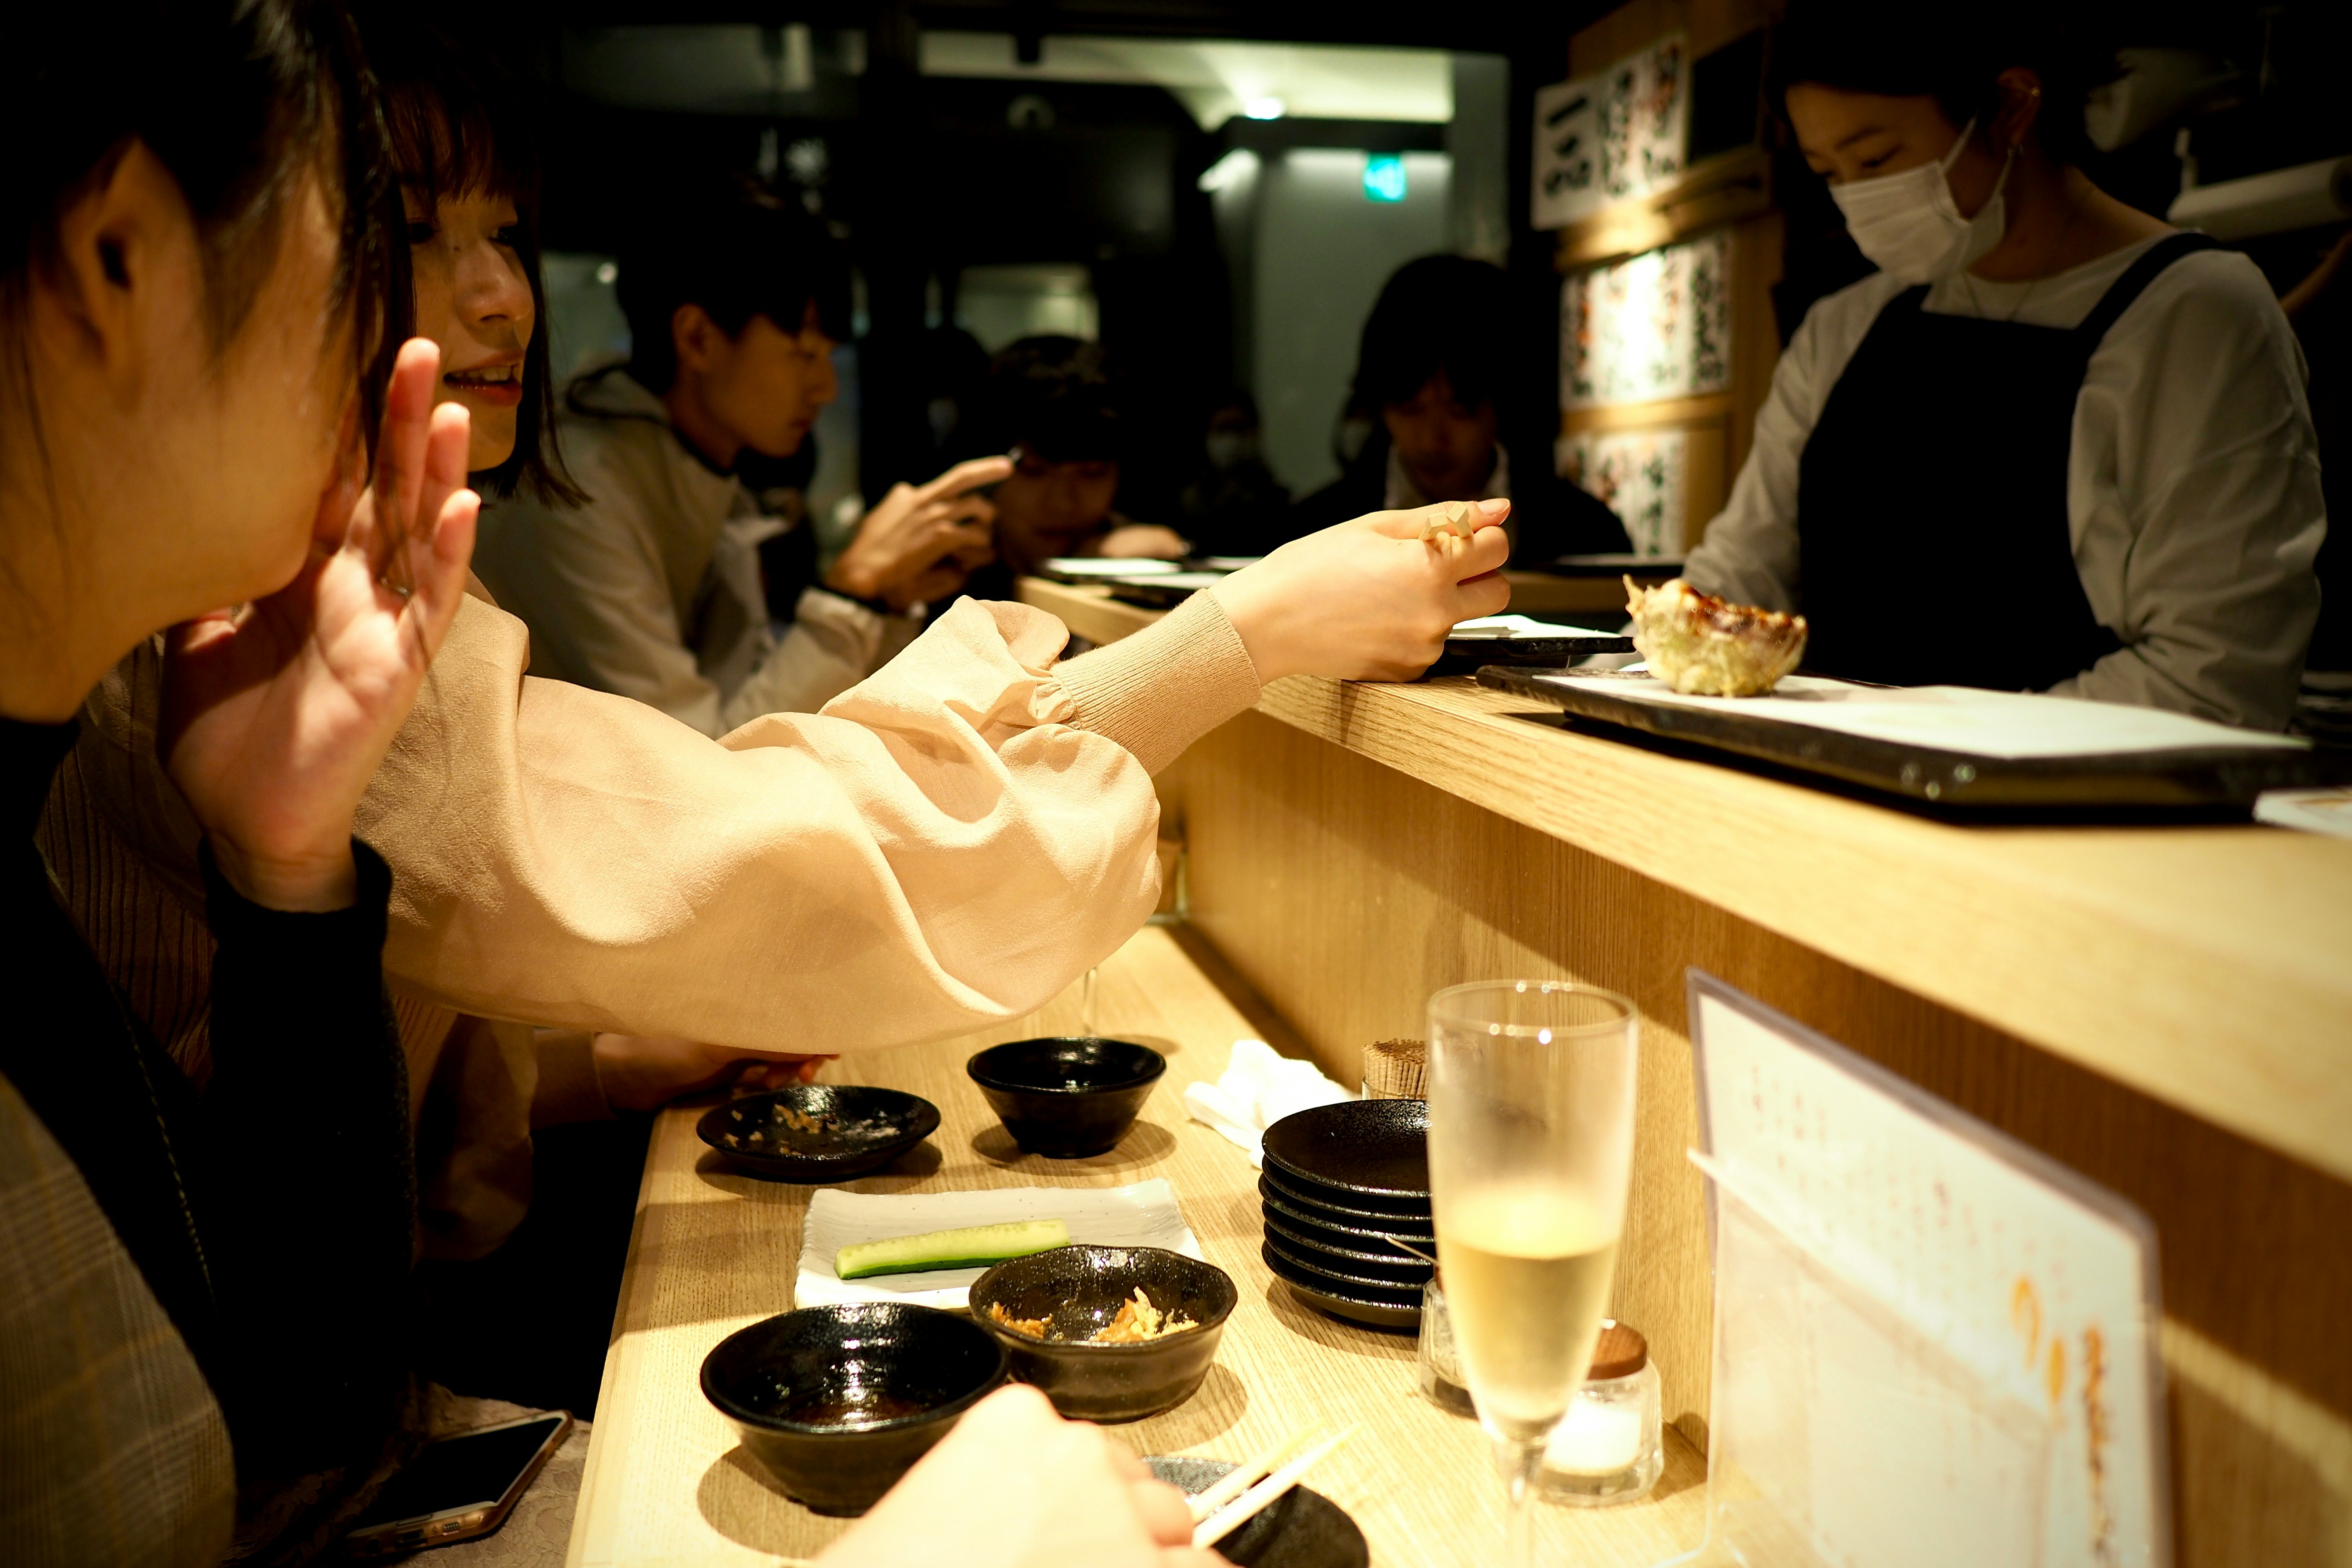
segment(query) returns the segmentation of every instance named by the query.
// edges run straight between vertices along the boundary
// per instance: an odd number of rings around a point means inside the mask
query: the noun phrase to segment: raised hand
[[[479,501],[465,485],[469,417],[460,405],[432,406],[439,350],[421,338],[404,345],[393,377],[373,485],[357,495],[356,471],[348,471],[321,497],[310,555],[290,584],[265,599],[186,622],[169,632],[159,752],[205,831],[217,865],[236,890],[264,907],[292,910],[341,909],[352,899],[352,814],[408,710],[462,598]]]
[[[1285,544],[1261,561],[1226,577],[1212,590],[1246,647],[1262,682],[1292,674],[1314,674],[1349,679],[1394,680],[1413,679],[1438,658],[1452,626],[1462,620],[1498,614],[1507,606],[1510,590],[1498,573],[1508,554],[1507,538],[1500,525],[1510,510],[1506,500],[1371,513]],[[1468,540],[1423,537],[1432,525],[1465,512],[1474,531]]]
[[[860,599],[880,599],[898,610],[956,592],[970,571],[993,558],[991,526],[996,510],[988,498],[969,492],[1008,478],[1013,469],[1008,458],[991,458],[964,462],[921,487],[897,484],[867,512],[856,537],[826,574],[825,586]]]

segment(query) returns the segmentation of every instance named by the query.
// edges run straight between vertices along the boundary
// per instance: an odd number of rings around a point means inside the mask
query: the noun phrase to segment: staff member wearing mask
[[[2302,359],[2284,316],[2253,264],[2105,195],[2076,166],[2091,60],[2038,10],[1981,5],[1951,27],[1881,2],[1797,0],[1776,39],[1772,92],[1811,167],[1826,178],[1858,247],[1881,270],[1814,305],[1779,363],[1748,463],[1685,573],[1695,586],[1739,601],[1806,613],[1813,628],[1808,664],[1831,674],[1895,684],[1956,683],[2148,705],[2274,731],[2289,718],[2319,598],[2313,563],[2326,526]]]

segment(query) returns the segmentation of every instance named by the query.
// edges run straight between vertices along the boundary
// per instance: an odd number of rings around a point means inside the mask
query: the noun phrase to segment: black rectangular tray
[[[2320,778],[2321,764],[2310,752],[2273,748],[2224,746],[2095,757],[2010,759],[1890,742],[1735,711],[1673,706],[1612,694],[1601,680],[1584,679],[1573,687],[1551,682],[1561,672],[1489,665],[1477,670],[1479,684],[1532,699],[1580,716],[1704,748],[1723,751],[1937,807],[2029,811],[2079,807],[2182,808],[2246,807],[2264,790],[2308,786]]]

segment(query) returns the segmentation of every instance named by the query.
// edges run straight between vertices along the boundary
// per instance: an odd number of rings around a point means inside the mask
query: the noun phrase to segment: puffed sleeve
[[[681,1036],[747,1048],[829,1052],[952,1035],[1032,1010],[1131,935],[1157,902],[1156,805],[1150,772],[1257,695],[1248,656],[1211,595],[1143,634],[1060,665],[1067,631],[1045,613],[1017,605],[960,601],[885,668],[814,714],[767,714],[716,742],[639,702],[523,675],[529,642],[521,624],[479,599],[464,605],[421,700],[362,805],[358,829],[395,873],[387,970],[461,1011],[572,1027]]]

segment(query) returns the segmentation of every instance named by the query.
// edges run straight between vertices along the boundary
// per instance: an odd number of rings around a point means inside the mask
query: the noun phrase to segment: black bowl
[[[1434,1247],[1433,1217],[1429,1214],[1412,1215],[1341,1208],[1300,1195],[1294,1188],[1271,1176],[1261,1174],[1258,1184],[1263,1205],[1270,1212],[1279,1212],[1291,1218],[1356,1237],[1397,1237],[1422,1246],[1425,1251]]]
[[[1389,1329],[1417,1329],[1421,1320],[1421,1290],[1377,1289],[1349,1286],[1287,1261],[1268,1242],[1261,1249],[1262,1258],[1293,1293],[1310,1305],[1327,1312],[1366,1325]]]
[[[929,1136],[940,1126],[940,1113],[933,1103],[914,1095],[876,1087],[838,1085],[799,1085],[739,1097],[707,1112],[697,1123],[698,1135],[732,1164],[754,1174],[788,1182],[819,1184],[843,1181],[887,1164]],[[803,1121],[796,1127],[787,1112]]]
[[[1340,1278],[1360,1277],[1367,1282],[1390,1282],[1401,1288],[1417,1288],[1433,1279],[1435,1266],[1405,1253],[1375,1245],[1369,1247],[1334,1247],[1285,1223],[1279,1215],[1269,1214],[1265,1217],[1265,1239],[1297,1260]]]
[[[913,1305],[891,1303],[818,1306],[772,1317],[727,1337],[706,1356],[699,1376],[704,1395],[736,1426],[745,1447],[800,1501],[819,1514],[851,1515],[864,1512],[956,1424],[961,1413],[1006,1379],[1007,1357],[996,1339],[961,1315]]]
[[[1215,1551],[1238,1568],[1368,1568],[1370,1560],[1368,1543],[1351,1517],[1332,1500],[1304,1486],[1297,1486],[1217,1544]],[[1211,1458],[1179,1456],[1146,1458],[1145,1461],[1155,1479],[1175,1486],[1191,1496],[1204,1491],[1235,1468],[1231,1462]]]
[[[1139,1419],[1171,1408],[1191,1396],[1206,1374],[1238,1293],[1231,1278],[1214,1266],[1163,1248],[1073,1245],[1007,1261],[991,1268],[969,1289],[971,1317],[1005,1345],[1013,1378],[1038,1386],[1063,1415],[1102,1422]],[[1182,1312],[1200,1327],[1134,1345],[1075,1342],[1108,1325],[1139,1287],[1154,1308]],[[990,1308],[1000,1305],[1013,1318],[1045,1321],[1055,1340],[1039,1340],[993,1321]]]
[[[1345,1101],[1306,1110],[1277,1121],[1265,1131],[1263,1148],[1265,1167],[1311,1198],[1330,1191],[1338,1202],[1372,1209],[1426,1215],[1430,1205],[1427,1147],[1427,1102],[1412,1099]]]
[[[968,1059],[967,1071],[1021,1149],[1052,1158],[1079,1158],[1106,1152],[1118,1142],[1166,1068],[1165,1058],[1149,1047],[1125,1041],[1088,1037],[1046,1037],[1003,1044],[982,1051]]]

